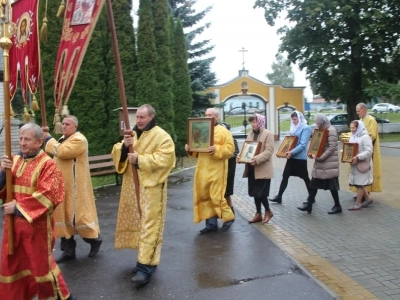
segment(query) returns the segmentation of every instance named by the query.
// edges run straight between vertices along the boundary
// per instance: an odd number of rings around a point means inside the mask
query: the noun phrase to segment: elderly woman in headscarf
[[[254,223],[259,222],[268,223],[273,216],[273,214],[269,207],[268,199],[270,188],[271,178],[273,177],[274,173],[272,162],[272,156],[274,149],[274,137],[272,133],[265,128],[265,117],[256,113],[255,115],[248,118],[253,130],[248,134],[246,141],[257,141],[261,143],[260,152],[251,159],[250,163],[246,163],[243,178],[248,178],[248,190],[249,196],[254,198],[256,209],[256,214],[248,223]],[[263,205],[265,210],[265,214],[262,218],[261,205]],[[241,159],[238,157],[237,162]]]
[[[351,167],[349,177],[349,185],[357,187],[357,192],[356,203],[348,210],[358,210],[373,203],[372,199],[366,190],[366,186],[371,185],[373,181],[373,170],[371,156],[372,158],[373,149],[372,140],[362,121],[355,120],[350,123],[350,128],[352,135],[350,138],[349,143],[358,143],[358,154],[352,158]],[[362,203],[363,198],[367,199]]]
[[[328,137],[326,141],[322,155],[317,158],[315,154],[308,153],[308,157],[315,159],[315,160],[312,172],[312,176],[309,188],[309,197],[307,203],[300,207],[297,208],[302,211],[312,212],[312,206],[315,201],[315,197],[317,193],[318,189],[330,190],[332,196],[334,201],[334,205],[328,214],[335,214],[343,212],[339,201],[339,197],[338,193],[339,189],[339,171],[338,148],[338,138],[336,129],[331,124],[327,117],[323,114],[316,114],[314,118],[318,129],[328,130]]]
[[[283,173],[278,195],[274,197],[276,198],[270,199],[271,202],[280,203],[282,202],[282,196],[287,186],[288,182],[290,176],[296,176],[301,178],[304,182],[308,192],[310,181],[307,166],[307,148],[308,144],[311,134],[311,128],[308,126],[303,114],[298,111],[294,111],[291,115],[290,135],[298,138],[297,144],[295,146],[291,151],[286,152],[286,157],[287,159]]]

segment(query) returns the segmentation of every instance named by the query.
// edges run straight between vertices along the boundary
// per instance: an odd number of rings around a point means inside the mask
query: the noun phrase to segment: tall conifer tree
[[[210,23],[206,23],[199,26],[200,23],[206,15],[212,8],[211,6],[199,12],[198,12],[193,8],[197,1],[198,0],[168,0],[175,19],[180,18],[182,23],[183,28],[187,28],[189,30],[186,34],[189,66],[189,70],[191,78],[193,98],[193,114],[197,115],[211,105],[209,99],[213,96],[204,92],[209,88],[216,84],[216,77],[215,73],[211,71],[211,65],[215,58],[216,57],[206,57],[212,50],[214,46],[210,44],[210,40],[204,40],[199,42],[195,42],[195,38],[210,26]]]
[[[174,118],[173,92],[172,69],[172,63],[170,49],[170,39],[168,25],[168,5],[167,0],[153,0],[154,33],[157,55],[156,82],[157,80],[156,98],[158,105],[162,110],[157,111],[157,123],[173,137],[174,132],[173,124]]]
[[[147,103],[152,105],[157,110],[155,111],[160,112],[158,103],[157,94],[156,72],[157,64],[157,56],[154,33],[154,24],[152,10],[152,4],[151,0],[140,0],[139,9],[139,16],[137,40],[137,57],[138,69],[137,92],[137,104],[142,105]]]
[[[187,61],[187,56],[186,41],[182,26],[180,19],[177,20],[175,27],[173,44],[174,46],[173,56],[174,66],[174,71],[173,75],[175,100],[175,118],[174,125],[177,138],[176,143],[176,152],[179,157],[185,155],[183,148],[186,143],[187,129],[187,118],[190,116],[192,107],[192,96],[191,85]]]

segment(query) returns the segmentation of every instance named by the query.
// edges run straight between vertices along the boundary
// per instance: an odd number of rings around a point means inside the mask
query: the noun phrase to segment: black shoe
[[[207,227],[201,230],[200,231],[201,234],[213,232],[217,231],[217,228],[209,228]]]
[[[95,241],[91,243],[91,247],[90,251],[88,255],[88,257],[94,257],[99,251],[100,247],[102,243],[102,240],[99,236],[99,238],[95,240]]]
[[[235,220],[234,218],[233,220],[223,223],[223,227],[222,225],[221,230],[225,231],[229,229],[234,222]]]
[[[270,199],[268,200],[271,202],[272,202],[280,204],[282,203],[282,197],[278,195],[276,196],[274,197],[276,198]]]
[[[76,258],[75,252],[72,252],[74,253],[70,255],[65,252],[63,252],[60,257],[59,256],[56,260],[56,263],[61,263],[72,260],[75,260]]]
[[[303,207],[297,207],[298,210],[303,211],[307,211],[310,215],[312,211],[312,205],[303,205]]]
[[[135,276],[131,278],[131,281],[137,285],[139,288],[139,286],[143,286],[149,283],[150,281],[148,277],[142,273],[141,272],[137,272]]]
[[[342,207],[340,206],[335,206],[331,209],[332,210],[327,213],[329,214],[333,214],[342,213]]]

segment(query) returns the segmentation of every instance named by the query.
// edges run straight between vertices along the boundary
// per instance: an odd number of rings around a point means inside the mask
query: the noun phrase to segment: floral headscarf
[[[296,113],[298,120],[299,120],[297,125],[295,125],[291,119],[290,131],[290,135],[295,135],[295,132],[299,130],[305,125],[307,124],[307,123],[304,116],[301,112],[297,111],[294,111],[294,113]]]
[[[319,113],[314,116],[315,122],[316,123],[318,123],[318,129],[324,129],[328,128],[331,124],[329,120],[326,115],[322,114]]]
[[[257,130],[261,130],[261,129],[265,128],[265,116],[258,114],[254,114],[256,118],[257,124]]]
[[[362,132],[364,131],[365,127],[364,123],[362,121],[356,120],[357,123],[358,121],[358,125],[357,129],[354,134],[352,132],[352,135],[349,140],[350,143],[356,143],[358,142],[358,138],[360,137]]]

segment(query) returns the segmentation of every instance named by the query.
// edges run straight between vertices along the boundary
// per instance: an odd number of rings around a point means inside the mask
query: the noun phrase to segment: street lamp
[[[242,104],[242,108],[244,111],[244,118],[243,122],[244,130],[245,136],[246,134],[246,128],[248,124],[247,120],[246,119],[246,103],[243,102]]]

